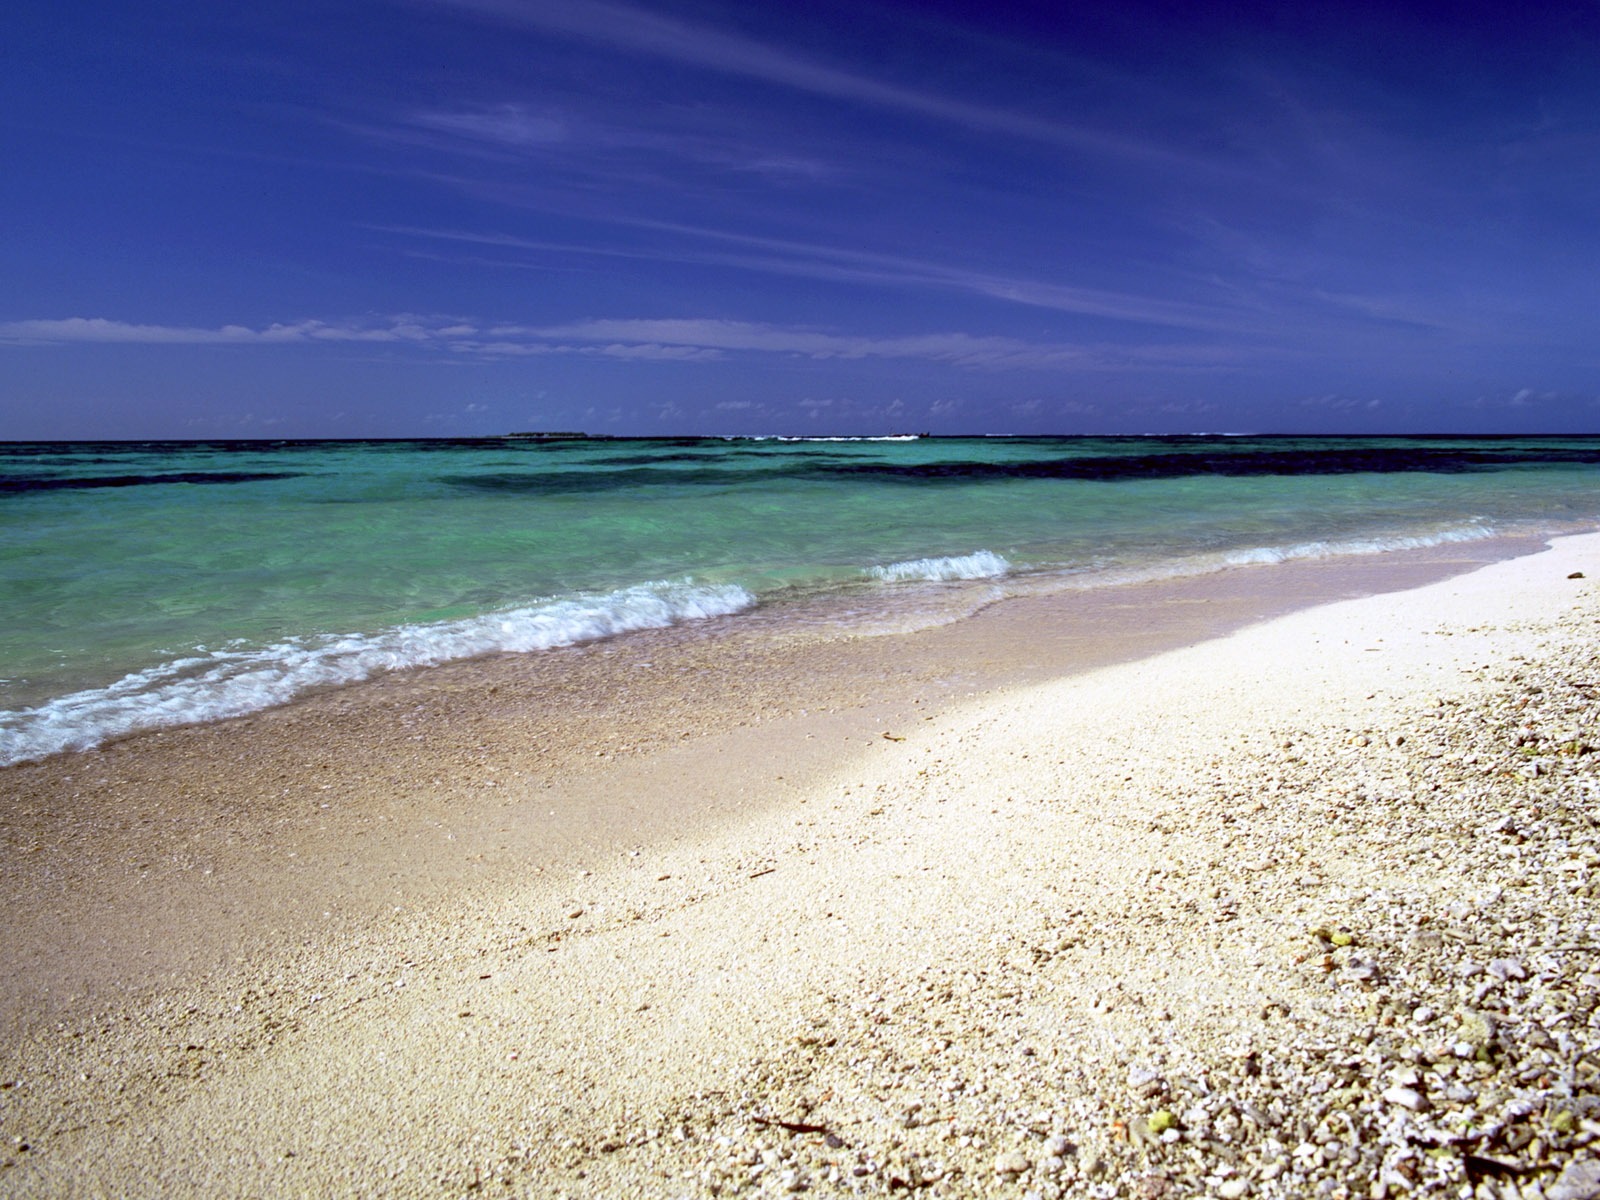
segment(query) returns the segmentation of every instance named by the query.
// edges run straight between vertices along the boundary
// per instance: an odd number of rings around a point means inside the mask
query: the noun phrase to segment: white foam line
[[[869,573],[876,579],[886,582],[971,580],[1002,577],[1010,571],[1011,565],[1002,557],[985,549],[968,555],[910,560],[872,568]]]
[[[383,672],[505,652],[528,652],[592,641],[630,632],[737,613],[754,606],[755,596],[739,586],[656,582],[595,596],[569,598],[510,611],[427,625],[404,625],[375,634],[292,639],[262,649],[206,651],[130,675],[108,686],[64,696],[36,708],[0,713],[0,766],[29,761],[67,750],[84,750],[131,732],[224,719],[284,704],[311,689],[355,683]]]

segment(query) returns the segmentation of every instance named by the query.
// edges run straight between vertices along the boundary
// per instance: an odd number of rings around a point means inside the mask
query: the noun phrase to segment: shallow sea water
[[[1212,571],[1250,562],[1346,556],[1480,539],[1592,529],[1600,516],[1600,439],[1578,438],[1014,438],[817,441],[694,439],[644,440],[9,444],[0,453],[0,764],[90,745],[132,730],[237,715],[382,672],[504,652],[528,652],[718,617],[784,617],[881,632],[955,620],[1008,593]]]

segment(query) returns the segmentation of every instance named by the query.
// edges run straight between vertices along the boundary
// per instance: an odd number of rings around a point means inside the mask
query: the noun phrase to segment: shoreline
[[[179,1190],[345,1188],[403,1194],[475,1189],[504,1174],[513,1193],[647,1195],[659,1169],[722,1154],[717,1137],[774,1142],[717,1189],[770,1190],[791,1170],[824,1187],[823,1170],[778,1148],[782,1123],[823,1126],[860,1148],[905,1116],[878,1110],[933,1058],[976,1052],[1017,1019],[1044,1022],[1003,1057],[1023,1080],[1048,1061],[1067,1100],[1068,1031],[1090,1062],[1139,1030],[1237,1025],[1245,1006],[1219,997],[1202,962],[1177,980],[1148,955],[1040,984],[1038,954],[1022,945],[1048,928],[1075,930],[1042,961],[1138,948],[1165,838],[1209,838],[1216,797],[1174,803],[1267,725],[1316,727],[1362,709],[1372,727],[1477,656],[1501,663],[1569,607],[1588,585],[1543,577],[1600,545],[1594,535],[1459,576],[1441,559],[1369,564],[1409,591],[1349,602],[1364,583],[1304,563],[1246,569],[1280,584],[1267,598],[1235,573],[1161,588],[1163,620],[1141,619],[1117,662],[1085,662],[1082,649],[1131,613],[1104,593],[1097,627],[1080,606],[1059,645],[1039,634],[1058,599],[1008,602],[943,630],[817,648],[721,640],[711,663],[666,636],[569,655],[607,660],[566,703],[567,743],[527,745],[534,698],[505,659],[380,681],[246,721],[156,735],[6,773],[22,779],[6,885],[30,904],[14,935],[0,995],[18,1046],[0,1109],[32,1146],[5,1165],[49,1192],[73,1180],[160,1179]],[[930,1183],[968,1195],[985,1154],[988,1182],[1095,1187],[1089,1172],[1005,1170],[987,1133],[957,1133],[939,1152],[969,1165]],[[848,1118],[814,1081],[837,1076],[835,1098],[857,1085],[839,1046],[912,1065],[865,1084]],[[1066,1105],[1038,1136],[1098,1144],[1100,1125]],[[608,1131],[629,1114],[683,1115],[684,1138]],[[887,1140],[868,1171],[847,1165],[835,1189],[890,1188]],[[740,690],[686,710],[671,701],[711,672]],[[621,712],[639,720],[608,743],[583,714]],[[1188,869],[1233,891],[1239,872],[1197,862]],[[941,1012],[950,1030],[977,1018],[970,1046],[927,1023]],[[1284,990],[1246,963],[1246,995]],[[852,1012],[860,1034],[806,1032]],[[922,1141],[916,1117],[898,1136],[903,1159]],[[1195,891],[1209,933],[1219,897]],[[65,1047],[46,1034],[50,1023],[80,1031]],[[953,997],[988,997],[974,1018]],[[37,942],[65,919],[68,941]],[[1109,997],[1112,979],[1144,1003]],[[255,807],[229,786],[250,780]],[[827,1121],[792,1115],[803,1100]],[[712,1195],[709,1178],[677,1190]]]
[[[496,880],[511,866],[542,871],[720,826],[791,799],[845,754],[865,752],[976,697],[1145,658],[1317,603],[1405,589],[1542,547],[1534,540],[1505,538],[1346,559],[1301,560],[999,599],[958,620],[906,632],[863,635],[823,622],[737,616],[522,655],[503,655],[390,673],[234,719],[135,733],[93,749],[0,768],[11,802],[6,833],[13,860],[0,876],[0,907],[21,914],[52,904],[48,929],[19,925],[0,947],[0,1031],[88,998],[113,978],[119,990],[225,964],[241,939],[268,954],[276,941],[447,896],[451,889]],[[663,794],[663,780],[696,780],[688,794]]]
[[[1319,543],[1227,555],[1216,551],[1131,563],[1018,570],[988,551],[862,569],[859,581],[814,588],[795,586],[768,594],[751,593],[742,582],[657,581],[545,599],[445,620],[412,622],[346,635],[320,632],[232,653],[219,650],[222,665],[203,666],[209,652],[201,645],[166,661],[124,666],[123,673],[49,682],[33,679],[9,703],[0,770],[171,731],[243,720],[334,692],[358,691],[392,676],[408,677],[505,658],[527,661],[634,640],[718,639],[725,635],[841,643],[867,637],[904,636],[967,620],[993,605],[1107,590],[1193,586],[1205,593],[1208,578],[1260,567],[1298,565],[1364,580],[1383,580],[1401,562],[1479,563],[1516,555],[1575,530],[1559,525],[1538,530],[1453,537]],[[620,603],[616,627],[601,633],[604,621],[581,620],[549,636],[574,639],[519,649],[498,649],[486,628],[501,617],[556,612],[565,604],[592,600],[602,608]],[[329,643],[339,653],[310,671],[286,667],[288,679],[275,677],[273,660],[258,656],[301,644]],[[436,661],[415,662],[422,652],[402,643],[450,629],[463,636]],[[648,615],[629,614],[626,603],[647,593],[673,611]],[[355,654],[352,645],[389,664],[338,662]],[[997,576],[937,573],[974,567],[1001,569]],[[571,664],[540,674],[541,681],[558,683]],[[238,686],[259,672],[273,681],[265,685]],[[187,677],[177,669],[185,663],[199,674]],[[127,690],[142,678],[149,691]],[[1390,583],[1361,584],[1386,590]]]

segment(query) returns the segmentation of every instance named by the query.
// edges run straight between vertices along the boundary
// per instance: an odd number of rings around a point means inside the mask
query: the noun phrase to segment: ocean
[[[0,765],[91,747],[132,731],[238,716],[389,671],[491,654],[533,652],[671,626],[762,619],[781,629],[811,623],[869,635],[959,619],[1008,594],[1213,571],[1298,557],[1333,558],[1494,537],[1568,533],[1600,525],[1600,437],[1324,438],[1194,436],[1133,438],[648,439],[0,443]]]

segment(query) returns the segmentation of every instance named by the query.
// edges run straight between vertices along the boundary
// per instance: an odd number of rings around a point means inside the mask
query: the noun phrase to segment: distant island
[[[499,435],[508,440],[554,441],[559,440],[607,440],[611,435],[591,435],[584,432],[562,431],[518,431]]]
[[[577,431],[515,431],[491,436],[501,440],[542,442],[582,440],[656,440],[664,436],[734,440],[801,442],[914,441],[932,437],[931,433],[910,433],[843,435],[813,434],[738,435],[690,434],[682,435],[627,435],[595,434]]]

